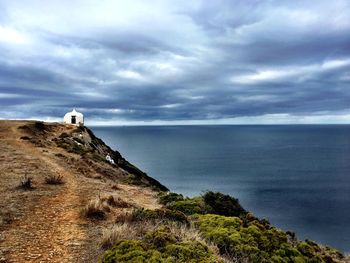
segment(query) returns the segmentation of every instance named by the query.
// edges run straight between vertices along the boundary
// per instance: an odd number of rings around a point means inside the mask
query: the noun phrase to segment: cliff
[[[220,193],[208,192],[198,197],[190,198],[174,193],[169,193],[167,188],[124,159],[120,153],[112,149],[85,127],[30,121],[0,121],[0,262],[178,262],[329,262],[349,262],[349,259],[334,249],[317,244],[311,240],[299,241],[294,233],[282,231],[274,227],[266,220],[257,218],[243,208],[235,198]]]

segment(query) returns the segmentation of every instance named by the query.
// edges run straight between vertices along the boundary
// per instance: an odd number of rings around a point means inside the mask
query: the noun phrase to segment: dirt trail
[[[58,165],[52,160],[45,156],[42,152],[28,144],[18,140],[20,136],[15,128],[11,127],[12,132],[10,137],[1,138],[1,145],[7,144],[8,148],[18,149],[26,156],[30,156],[33,164],[37,167],[42,166],[52,173],[58,174],[63,176],[66,184],[51,195],[42,196],[30,210],[23,219],[15,221],[11,226],[4,234],[2,243],[12,244],[6,262],[75,262],[89,260],[85,258],[80,258],[81,251],[75,250],[70,248],[75,246],[79,248],[87,238],[84,230],[81,226],[85,224],[80,217],[77,209],[81,204],[79,193],[77,189],[78,182],[73,174]],[[25,165],[26,160],[17,160]]]
[[[101,252],[98,245],[98,239],[103,225],[98,225],[85,219],[80,215],[80,211],[87,201],[100,193],[107,186],[103,183],[80,175],[59,163],[49,148],[34,147],[31,143],[21,140],[21,133],[17,127],[22,123],[10,122],[1,122],[0,129],[0,209],[9,214],[8,218],[3,215],[2,221],[7,220],[9,222],[0,222],[0,262],[96,262]],[[120,185],[119,193],[127,199],[144,207],[153,208],[158,206],[156,199],[152,191],[142,191],[134,186]],[[33,176],[35,189],[31,191],[26,191],[15,189],[19,182],[19,178],[26,173],[30,176]],[[48,185],[44,183],[44,177],[51,174],[64,176],[65,185]]]

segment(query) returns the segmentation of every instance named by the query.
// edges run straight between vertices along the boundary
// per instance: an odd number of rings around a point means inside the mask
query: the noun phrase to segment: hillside
[[[125,160],[120,153],[107,146],[87,128],[61,124],[30,121],[0,121],[0,262],[178,262],[346,262],[350,262],[340,252],[308,240],[300,242],[292,232],[284,232],[275,228],[266,220],[257,218],[242,207],[235,198],[219,193],[208,192],[199,197],[187,198],[175,193],[169,193],[167,188]],[[111,158],[110,162],[106,160],[107,154]]]
[[[87,129],[58,124],[44,124],[40,122],[8,121],[0,121],[0,139],[1,143],[0,160],[0,262],[96,262],[102,251],[98,245],[103,228],[108,226],[117,214],[133,208],[116,209],[108,213],[106,220],[97,223],[92,220],[85,220],[80,214],[89,201],[104,197],[112,196],[121,198],[134,207],[159,208],[156,197],[158,189],[167,190],[164,186],[140,171],[129,163],[117,152],[113,151]],[[61,176],[65,184],[52,185],[46,183],[46,177]],[[18,187],[25,176],[32,179],[32,188],[28,189]],[[116,165],[109,164],[104,160],[107,153],[116,161]]]

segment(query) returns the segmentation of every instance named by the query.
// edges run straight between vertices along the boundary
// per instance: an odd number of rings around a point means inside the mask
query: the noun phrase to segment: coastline
[[[67,258],[67,253],[76,258],[85,262],[94,262],[106,252],[96,243],[89,247],[85,240],[97,240],[101,238],[101,227],[107,230],[118,217],[122,224],[129,224],[130,230],[135,230],[136,221],[140,218],[122,222],[128,213],[135,216],[135,210],[144,222],[159,220],[159,212],[166,222],[164,227],[169,227],[170,221],[183,222],[187,221],[196,226],[191,231],[198,231],[199,235],[208,235],[209,240],[214,238],[208,229],[202,229],[207,219],[216,224],[216,220],[226,220],[221,211],[215,211],[224,204],[216,203],[219,199],[228,200],[227,210],[234,211],[227,216],[235,216],[242,226],[234,231],[258,228],[260,235],[264,236],[266,231],[273,230],[276,235],[281,235],[281,243],[297,247],[298,241],[294,240],[288,241],[284,239],[288,234],[274,228],[267,222],[261,220],[246,212],[232,198],[225,195],[218,195],[210,199],[212,203],[204,197],[198,198],[186,198],[175,194],[175,200],[164,201],[170,194],[163,195],[163,200],[158,196],[160,192],[166,192],[167,188],[154,179],[149,177],[124,159],[119,152],[114,151],[88,129],[58,124],[50,124],[38,122],[9,122],[5,125],[1,122],[2,131],[3,149],[18,155],[18,160],[25,161],[34,167],[26,172],[34,177],[35,186],[29,191],[13,192],[14,177],[4,192],[11,191],[14,204],[18,203],[19,194],[26,197],[20,212],[14,216],[8,214],[9,222],[5,222],[6,229],[2,228],[2,234],[6,237],[0,241],[2,256],[19,259],[21,255],[15,251],[3,251],[9,241],[21,237],[17,232],[18,227],[24,227],[32,220],[41,221],[36,216],[27,219],[30,212],[26,207],[37,207],[38,213],[47,213],[50,218],[55,218],[54,222],[47,222],[32,231],[27,242],[49,242],[62,253],[51,262],[65,262]],[[96,201],[96,195],[101,206],[113,202],[107,206],[109,211],[102,209],[103,220],[94,218],[87,221],[80,212],[90,205],[92,200]],[[303,247],[312,248],[312,256],[327,257],[342,260],[335,250],[328,250],[313,243],[301,243]],[[61,186],[54,187],[43,184],[38,173],[59,173],[67,181]],[[52,237],[48,235],[42,238],[34,232],[45,226],[49,229],[56,225],[60,227],[57,243],[49,241]],[[208,247],[211,256],[215,262],[220,262],[220,257],[227,257],[221,251],[214,248]],[[40,210],[47,200],[61,212],[57,215],[50,211]],[[62,246],[69,241],[81,244],[77,248],[65,250]],[[109,153],[117,164],[114,168],[104,158]],[[305,257],[308,252],[295,252],[294,257]],[[86,229],[82,231],[74,228],[76,224],[84,224]],[[73,235],[64,238],[67,229],[72,229]],[[3,162],[12,160],[9,155],[3,154]],[[68,224],[56,219],[65,218],[69,215]],[[196,241],[205,246],[206,237]],[[66,200],[68,206],[62,210],[62,200]],[[19,175],[26,170],[23,166],[21,170],[15,170]],[[124,201],[115,204],[117,197]],[[207,215],[215,213],[218,215],[214,218]],[[32,246],[27,243],[25,248],[30,250]],[[24,257],[35,253],[28,251]],[[161,248],[153,247],[154,253]],[[51,169],[41,168],[44,164]],[[157,229],[153,229],[150,233],[154,234]],[[136,244],[142,245],[143,239]],[[131,239],[128,244],[135,244]],[[275,254],[276,259],[282,256]],[[162,211],[153,213],[147,211]],[[14,132],[11,136],[8,131]],[[7,168],[11,163],[6,163]]]

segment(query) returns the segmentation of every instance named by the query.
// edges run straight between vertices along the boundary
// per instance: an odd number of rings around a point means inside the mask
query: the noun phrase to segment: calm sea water
[[[285,230],[292,230],[302,239],[308,238],[350,253],[350,125],[330,125],[326,126],[312,125],[289,126],[173,126],[139,127],[92,127],[94,132],[113,148],[121,152],[124,157],[174,191],[190,196],[201,194],[205,190],[214,190],[230,194],[238,198],[244,207],[258,216],[269,219],[271,223]]]

